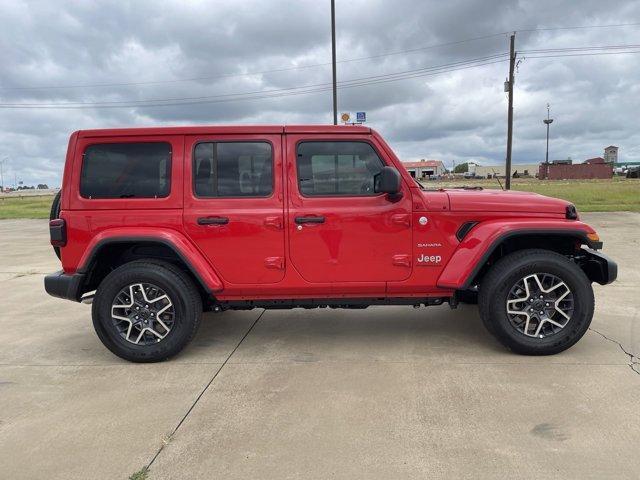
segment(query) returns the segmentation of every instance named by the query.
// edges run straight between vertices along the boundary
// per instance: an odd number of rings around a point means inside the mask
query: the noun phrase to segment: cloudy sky
[[[4,157],[5,184],[13,183],[15,177],[27,183],[59,184],[68,136],[74,129],[175,124],[267,124],[328,123],[332,122],[330,27],[330,0],[95,1],[6,1],[0,2],[0,49],[3,58],[0,73],[0,160]],[[508,31],[515,30],[519,60],[515,89],[514,162],[532,163],[544,159],[546,102],[552,107],[551,157],[582,159],[602,155],[603,146],[619,145],[621,160],[640,161],[640,54],[618,52],[640,50],[640,24],[601,28],[567,28],[640,23],[640,2],[632,0],[533,1],[337,0],[338,81],[344,83],[338,94],[339,111],[367,111],[368,124],[382,133],[403,160],[434,158],[450,163],[473,160],[490,165],[505,161],[507,99],[502,87],[507,73]],[[613,50],[568,50],[564,49],[617,45],[631,46]]]

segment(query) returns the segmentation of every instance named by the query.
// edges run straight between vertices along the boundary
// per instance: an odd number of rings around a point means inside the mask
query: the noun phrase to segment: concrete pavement
[[[181,356],[163,364],[139,365],[125,363],[105,350],[92,331],[89,306],[49,298],[42,289],[43,274],[60,268],[47,243],[47,222],[34,220],[1,220],[0,226],[0,478],[126,478],[151,462],[150,479],[199,478],[594,478],[639,478],[640,462],[640,363],[628,353],[640,354],[640,317],[636,289],[640,281],[640,213],[583,214],[601,233],[607,253],[620,263],[619,281],[614,285],[596,288],[597,309],[591,329],[573,349],[552,357],[523,357],[508,353],[483,330],[476,308],[467,305],[453,312],[447,306],[415,310],[408,307],[381,307],[364,310],[256,311],[207,314],[195,340]]]

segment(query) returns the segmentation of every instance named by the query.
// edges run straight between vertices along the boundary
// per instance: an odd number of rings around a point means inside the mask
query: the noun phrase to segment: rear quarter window
[[[171,144],[162,142],[146,142],[142,143],[119,143],[97,144],[88,146],[84,153],[81,171],[80,188],[80,193],[82,197],[93,199],[118,198],[157,198],[168,197],[170,189]]]

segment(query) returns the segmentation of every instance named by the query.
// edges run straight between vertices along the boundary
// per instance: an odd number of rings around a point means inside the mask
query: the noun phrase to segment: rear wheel
[[[558,353],[572,346],[584,335],[592,319],[594,308],[594,297],[590,281],[577,265],[565,257],[552,251],[532,249],[515,252],[498,261],[481,281],[479,297],[479,308],[483,322],[487,328],[501,343],[517,353],[532,355],[546,355]]]
[[[93,321],[96,332],[105,346],[119,357],[135,362],[154,362],[164,360],[180,352],[192,339],[198,328],[202,311],[202,302],[199,294],[190,278],[182,271],[169,263],[156,261],[134,261],[126,264],[114,270],[101,283],[96,292],[92,308]]]

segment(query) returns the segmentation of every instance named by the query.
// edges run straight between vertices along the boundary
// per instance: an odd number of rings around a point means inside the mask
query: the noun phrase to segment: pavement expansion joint
[[[19,271],[0,271],[0,273],[16,275],[17,276],[13,278],[16,278],[25,276],[38,275],[46,275],[51,272],[28,271],[27,272]]]
[[[639,375],[640,375],[640,370],[636,367],[640,367],[640,358],[632,353],[627,351],[621,343],[613,339],[608,337],[602,333],[590,327],[589,330],[590,330],[596,333],[606,340],[618,345],[621,350],[625,354],[629,357],[629,364],[628,364],[632,371]]]
[[[149,471],[152,465],[164,449],[166,445],[168,445],[180,427],[185,421],[200,400],[215,380],[220,372],[224,368],[231,358],[253,329],[265,312],[264,309],[251,325],[240,340],[213,375],[211,379],[195,399],[185,414],[170,434],[163,437],[162,442],[160,447],[146,467],[144,467],[144,471]]]

